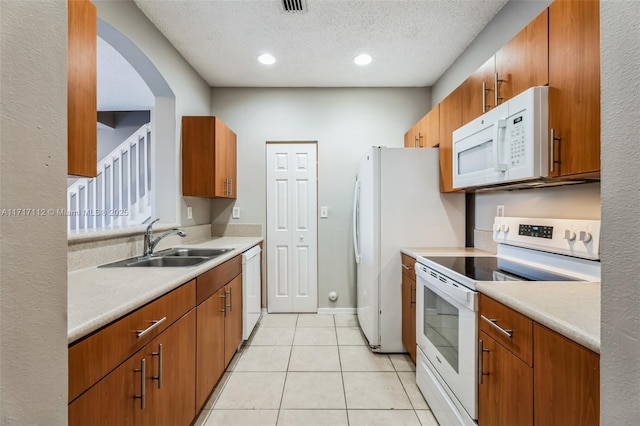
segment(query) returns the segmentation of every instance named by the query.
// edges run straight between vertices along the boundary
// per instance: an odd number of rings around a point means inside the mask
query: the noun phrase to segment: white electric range
[[[476,286],[477,282],[521,281],[524,286],[529,281],[557,282],[559,286],[571,281],[600,281],[599,243],[600,239],[600,221],[580,220],[496,217],[493,226],[493,240],[498,243],[496,255],[446,256],[418,256],[415,267],[417,276],[416,311],[417,354],[416,381],[441,426],[450,425],[475,425],[477,420],[478,364],[478,300]]]

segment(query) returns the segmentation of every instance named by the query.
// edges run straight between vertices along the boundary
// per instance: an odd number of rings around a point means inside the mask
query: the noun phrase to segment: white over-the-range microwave
[[[538,181],[548,176],[549,164],[549,128],[548,87],[542,86],[531,88],[486,113],[453,132],[453,188],[470,188],[530,181]]]

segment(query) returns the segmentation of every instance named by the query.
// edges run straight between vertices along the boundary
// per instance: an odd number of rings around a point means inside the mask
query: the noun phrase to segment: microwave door
[[[500,126],[503,120],[496,120],[478,131],[456,141],[454,148],[454,187],[465,187],[476,186],[503,181],[506,177],[506,165],[503,158],[503,151],[502,146],[504,141],[500,142],[505,132]]]

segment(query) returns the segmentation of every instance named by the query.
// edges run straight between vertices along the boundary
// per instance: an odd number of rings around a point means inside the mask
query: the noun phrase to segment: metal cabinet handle
[[[410,304],[411,305],[417,304],[416,303],[416,288],[417,287],[413,286],[411,287]]]
[[[156,376],[152,376],[152,379],[158,381],[158,389],[162,389],[163,375],[163,345],[159,343],[158,347],[158,351],[156,352],[152,352],[152,356],[158,356],[158,375]]]
[[[229,188],[228,195],[231,196],[233,191],[232,184],[232,179],[230,178],[229,177],[228,182]]]
[[[410,267],[408,265],[402,264],[402,267],[406,270],[410,270]]]
[[[513,334],[513,330],[506,330],[501,327],[497,324],[497,319],[490,319],[483,315],[481,315],[481,318],[507,337],[512,338]]]
[[[141,373],[141,394],[134,394],[134,399],[141,399],[141,409],[145,409],[146,405],[146,386],[145,382],[146,374],[146,359],[143,358],[141,361],[141,369],[134,369],[134,372]]]
[[[555,136],[555,129],[551,127],[551,135],[550,140],[551,138],[550,155],[550,172],[554,172],[555,170],[555,164],[560,162],[555,160],[555,145],[556,141],[560,141],[562,139],[560,138]]]
[[[414,147],[418,147],[418,136],[414,136]]]
[[[483,113],[487,112],[486,95],[487,90],[486,86],[486,82],[483,81],[482,84],[482,111]]]
[[[219,298],[224,299],[226,300],[223,303],[223,309],[220,310],[220,312],[224,312],[224,316],[226,317],[227,313],[226,306],[227,308],[226,299],[226,292],[225,290],[224,295],[220,295]]]
[[[499,96],[499,83],[501,83],[505,81],[500,79],[498,73],[494,73],[494,86],[495,100],[495,104],[496,108],[499,104],[499,100],[500,101],[504,98]]]
[[[478,381],[479,385],[483,385],[483,376],[489,376],[490,374],[489,372],[485,373],[483,370],[483,362],[484,352],[491,352],[488,350],[483,348],[483,340],[479,340],[478,361]]]
[[[156,320],[152,321],[152,325],[147,328],[148,329],[142,330],[137,330],[137,338],[140,338],[144,336],[153,330],[161,324],[166,320],[166,317],[164,317],[159,320]]]
[[[419,147],[423,148],[421,147],[423,147],[422,139],[423,141],[423,137],[419,132],[418,139],[419,143]]]
[[[228,302],[227,307],[229,307],[229,310],[232,311],[232,291],[230,288],[228,293],[229,297],[229,304]]]

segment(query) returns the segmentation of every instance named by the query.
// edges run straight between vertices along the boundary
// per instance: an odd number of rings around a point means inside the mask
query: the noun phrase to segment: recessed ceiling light
[[[361,66],[370,64],[372,62],[372,58],[370,55],[366,54],[360,54],[354,58],[354,63]]]
[[[258,57],[258,61],[263,64],[267,65],[271,65],[275,63],[277,61],[276,60],[271,54],[267,53],[263,54]]]

